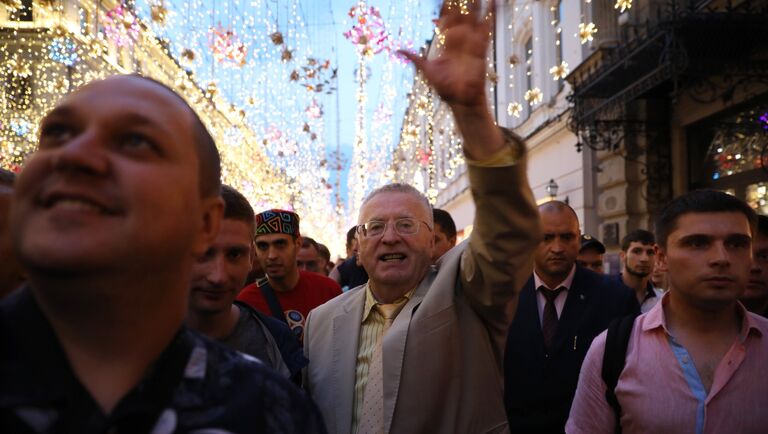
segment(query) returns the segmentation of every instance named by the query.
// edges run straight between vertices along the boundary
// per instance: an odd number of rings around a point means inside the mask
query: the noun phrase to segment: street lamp
[[[555,200],[559,188],[558,184],[553,180],[555,179],[550,179],[550,180],[545,187],[545,189],[546,193],[550,196],[551,200]]]

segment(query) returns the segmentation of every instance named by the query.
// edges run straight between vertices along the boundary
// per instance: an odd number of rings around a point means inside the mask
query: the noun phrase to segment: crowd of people
[[[301,216],[284,209],[255,210],[235,188],[222,184],[218,150],[203,124],[187,103],[167,86],[142,76],[117,76],[93,82],[65,97],[42,121],[38,149],[18,175],[2,171],[0,184],[0,431],[11,433],[508,433],[763,433],[768,425],[768,378],[760,373],[768,356],[768,221],[734,196],[711,190],[692,191],[675,198],[658,213],[654,231],[632,230],[621,241],[621,271],[603,275],[604,244],[581,232],[577,214],[567,203],[551,201],[537,206],[527,180],[525,142],[509,130],[496,126],[485,95],[486,59],[492,22],[473,1],[461,6],[446,4],[438,21],[446,41],[442,56],[429,60],[404,52],[453,112],[463,147],[476,212],[472,234],[459,244],[451,214],[434,208],[415,187],[398,183],[382,186],[365,197],[356,225],[346,234],[347,258],[335,266],[326,247],[301,232]]]

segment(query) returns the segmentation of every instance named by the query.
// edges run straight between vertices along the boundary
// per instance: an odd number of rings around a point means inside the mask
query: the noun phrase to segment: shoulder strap
[[[268,279],[265,277],[256,282],[257,286],[260,290],[266,301],[270,309],[272,316],[273,317],[287,324],[284,312],[281,305],[278,300],[273,289],[269,283]]]
[[[605,399],[613,409],[615,413],[617,423],[615,432],[621,434],[621,429],[620,419],[621,413],[621,407],[617,399],[615,392],[619,377],[625,366],[626,356],[628,345],[635,319],[637,315],[627,315],[627,316],[616,318],[610,323],[607,332],[602,369],[602,377],[606,385]]]

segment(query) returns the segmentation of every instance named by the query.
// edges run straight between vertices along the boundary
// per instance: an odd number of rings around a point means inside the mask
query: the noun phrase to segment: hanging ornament
[[[309,106],[305,110],[305,112],[310,119],[316,119],[320,118],[323,114],[322,108],[317,102],[314,98],[313,98]]]
[[[585,43],[593,41],[594,35],[598,30],[594,23],[591,22],[587,24],[581,23],[579,25],[579,30],[578,35],[580,39],[581,44],[585,44]]]
[[[139,36],[141,30],[139,22],[129,10],[122,3],[106,13],[104,19],[104,29],[107,36],[117,47],[131,46]]]
[[[301,67],[301,72],[294,70],[290,77],[291,81],[298,81],[304,86],[307,91],[318,93],[324,92],[329,94],[336,90],[335,83],[337,76],[337,69],[330,69],[330,60],[320,61],[317,59],[310,57],[305,65]]]
[[[220,24],[216,27],[209,28],[209,47],[212,51],[214,59],[225,66],[242,67],[246,64],[246,59],[248,52],[248,48],[244,43],[240,41],[238,36],[232,29],[224,29]]]
[[[189,67],[193,66],[197,60],[197,56],[194,50],[188,48],[184,48],[181,52],[181,62],[183,66]]]
[[[552,75],[554,81],[559,81],[557,80],[564,79],[568,75],[569,71],[567,62],[562,61],[560,65],[553,66],[549,71]]]
[[[510,67],[513,67],[520,63],[519,57],[516,55],[511,55],[508,60]]]
[[[525,93],[524,98],[529,104],[530,106],[534,106],[536,104],[540,103],[543,99],[543,94],[540,89],[536,87],[537,88],[530,89]]]
[[[72,66],[78,61],[77,46],[70,38],[54,38],[49,46],[49,58],[54,61],[67,66]]]
[[[519,118],[521,114],[523,107],[520,103],[515,102],[508,104],[507,113],[511,116],[513,116]]]
[[[632,4],[632,0],[617,0],[615,5],[614,8],[616,9],[620,9],[621,14],[622,13],[631,8]]]
[[[282,33],[278,31],[276,31],[270,35],[271,42],[275,45],[281,45],[284,43],[284,39]]]
[[[159,25],[165,25],[168,15],[168,10],[165,6],[162,0],[159,3],[150,3],[150,14],[151,20],[155,23]]]
[[[293,58],[293,51],[288,49],[289,48],[284,48],[281,54],[281,61],[286,62],[291,61]]]
[[[389,36],[384,22],[378,9],[372,6],[366,7],[358,5],[349,9],[348,16],[353,19],[355,23],[350,30],[344,33],[345,38],[357,46],[358,53],[362,56],[370,58],[379,53],[387,48]]]
[[[418,149],[416,152],[416,159],[420,166],[425,167],[429,165],[431,158],[432,154],[430,149]]]
[[[488,80],[495,85],[496,84],[498,83],[498,74],[493,70],[489,70],[487,74]]]

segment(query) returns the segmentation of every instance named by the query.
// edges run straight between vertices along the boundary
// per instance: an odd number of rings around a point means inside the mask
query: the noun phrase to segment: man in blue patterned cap
[[[296,255],[302,245],[302,239],[300,233],[299,216],[290,210],[270,209],[256,215],[256,251],[258,262],[266,273],[265,277],[244,288],[237,298],[259,311],[273,316],[287,323],[298,337],[302,340],[306,316],[311,310],[342,293],[338,283],[328,277],[299,269],[297,264]]]

